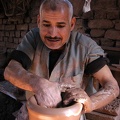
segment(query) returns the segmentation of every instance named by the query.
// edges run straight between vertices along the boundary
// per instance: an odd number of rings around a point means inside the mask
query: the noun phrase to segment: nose
[[[51,27],[49,31],[50,36],[53,37],[57,36],[57,28],[55,27]]]

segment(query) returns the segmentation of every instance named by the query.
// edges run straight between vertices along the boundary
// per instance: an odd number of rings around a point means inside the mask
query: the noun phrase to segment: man
[[[38,14],[37,20],[38,28],[33,29],[25,35],[22,42],[12,54],[10,62],[6,68],[4,73],[5,79],[9,81],[16,86],[22,89],[33,92],[38,103],[40,105],[44,107],[58,107],[62,101],[64,105],[69,105],[72,101],[79,102],[83,104],[83,112],[87,113],[99,108],[103,107],[109,103],[118,96],[119,92],[119,88],[117,83],[115,79],[112,75],[107,65],[106,60],[104,56],[104,52],[93,40],[86,36],[79,33],[73,31],[75,24],[76,19],[73,16],[73,8],[71,3],[67,0],[45,0],[40,7],[39,16]],[[85,82],[83,78],[84,73],[85,74],[92,76],[99,81],[102,87],[98,92],[94,94],[89,97],[85,91],[84,92],[85,86]],[[61,92],[65,92],[65,96],[61,97]]]

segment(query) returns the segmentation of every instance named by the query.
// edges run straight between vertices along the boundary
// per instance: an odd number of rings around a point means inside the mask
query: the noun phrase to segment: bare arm
[[[94,110],[102,107],[106,105],[116,98],[119,94],[119,88],[117,82],[113,76],[110,70],[106,64],[105,66],[92,76],[96,77],[94,78],[97,79],[99,81],[102,86],[102,89],[90,97],[90,98],[92,102],[92,110]]]
[[[5,79],[12,83],[14,85],[22,89],[34,92],[38,103],[39,105],[49,107],[56,107],[61,101],[61,93],[62,89],[63,89],[67,88],[72,87],[70,82],[69,84],[67,83],[63,83],[51,82],[48,80],[44,78],[41,78],[38,76],[25,70],[20,63],[14,60],[11,60],[7,67],[6,68],[4,74]]]
[[[74,101],[82,103],[84,107],[83,110],[84,113],[87,113],[99,108],[100,108],[108,104],[118,96],[119,92],[119,88],[117,82],[113,76],[112,76],[111,72],[106,64],[105,66],[93,75],[100,83],[102,85],[102,89],[96,93],[89,97],[86,92],[82,89],[80,88],[76,88],[70,89],[66,91],[66,94],[63,99],[65,101],[63,101],[65,105],[69,104],[73,99]]]
[[[33,91],[33,89],[35,85],[37,80],[39,79],[38,76],[34,75],[31,73],[25,70],[20,63],[14,60],[11,60],[7,67],[5,68],[4,75],[5,79],[7,80],[16,86],[22,89],[30,91]]]
[[[11,60],[7,67],[6,68],[4,74],[5,79],[12,83],[14,85],[22,89],[34,92],[36,97],[36,99],[39,105],[47,107],[56,107],[61,101],[61,92],[59,86],[59,84],[55,82],[51,82],[43,78],[40,78],[40,77],[25,70],[20,63],[16,62],[18,61]]]

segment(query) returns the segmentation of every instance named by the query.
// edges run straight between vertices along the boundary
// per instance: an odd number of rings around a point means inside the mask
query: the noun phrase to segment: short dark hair
[[[73,7],[70,1],[68,0],[44,0],[41,5],[40,8],[40,14],[42,10],[42,9],[55,11],[56,10],[62,6],[65,5],[69,10],[71,18],[72,18],[73,14]]]

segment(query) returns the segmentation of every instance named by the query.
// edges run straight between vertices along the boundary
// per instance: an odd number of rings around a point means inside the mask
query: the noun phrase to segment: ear
[[[74,28],[76,23],[76,18],[74,16],[71,20],[71,32]]]
[[[39,28],[40,20],[40,15],[37,15],[37,25]]]

